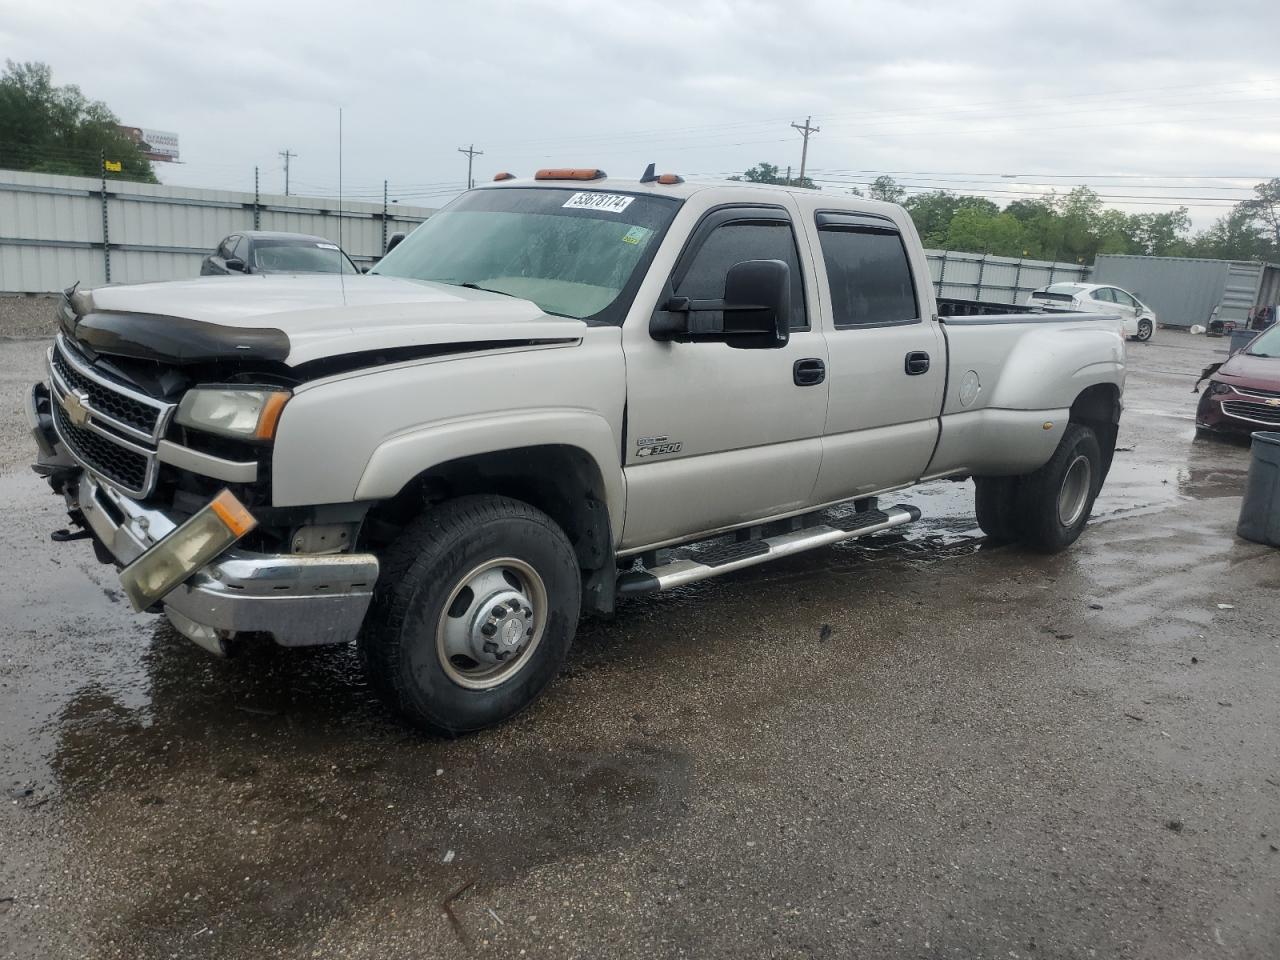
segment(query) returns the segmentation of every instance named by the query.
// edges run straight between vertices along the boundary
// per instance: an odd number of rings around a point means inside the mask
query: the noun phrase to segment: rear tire
[[[560,528],[542,512],[514,499],[489,495],[464,497],[445,503],[414,520],[386,552],[373,605],[358,644],[370,684],[397,715],[421,729],[452,735],[474,731],[504,721],[535,700],[560,670],[576,630],[581,600],[581,577],[575,552]]]
[[[1078,538],[1088,519],[1103,479],[1103,468],[1100,444],[1094,431],[1083,424],[1070,423],[1051,459],[1042,467],[1022,479],[1015,500],[1017,539],[1033,549],[1048,553],[1062,551]]]
[[[1007,542],[1017,539],[1017,519],[1015,511],[1015,503],[1019,477],[977,477],[975,481],[975,508],[978,524],[989,540],[996,542]]]

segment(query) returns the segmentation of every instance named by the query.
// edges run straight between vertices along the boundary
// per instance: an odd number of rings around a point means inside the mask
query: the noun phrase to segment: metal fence
[[[110,282],[137,282],[197,276],[201,262],[227,234],[250,229],[275,230],[322,235],[339,243],[358,264],[372,263],[380,256],[390,233],[408,232],[432,214],[435,209],[390,203],[345,202],[339,214],[337,200],[201,189],[0,170],[0,293],[35,293],[60,291],[77,280],[87,287]],[[964,299],[1022,302],[1032,290],[1057,281],[1083,280],[1090,274],[1087,266],[931,250],[927,254],[937,294]]]
[[[1041,261],[950,251],[926,250],[937,296],[991,302],[1024,303],[1031,292],[1057,282],[1083,282],[1088,280],[1092,268],[1082,264]]]
[[[344,202],[339,213],[337,200],[201,189],[0,170],[0,292],[33,293],[59,291],[77,280],[86,286],[192,277],[199,274],[201,260],[227,235],[249,229],[276,230],[321,235],[340,243],[357,264],[373,263],[381,254],[390,233],[409,232],[435,210],[392,203]]]

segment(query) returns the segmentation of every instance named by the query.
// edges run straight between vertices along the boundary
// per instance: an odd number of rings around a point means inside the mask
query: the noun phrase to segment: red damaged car
[[[1215,369],[1211,366],[1207,371],[1209,384],[1202,393],[1196,415],[1196,427],[1209,432],[1247,434],[1261,430],[1274,430],[1280,427],[1280,324],[1276,324],[1253,340],[1243,349]]]

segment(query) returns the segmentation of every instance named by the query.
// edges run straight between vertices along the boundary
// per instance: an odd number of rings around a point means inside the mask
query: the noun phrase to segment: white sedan
[[[1149,341],[1158,322],[1155,312],[1130,293],[1120,288],[1108,285],[1062,282],[1032,292],[1027,303],[1032,306],[1072,309],[1117,315],[1121,317],[1125,336],[1141,341]]]

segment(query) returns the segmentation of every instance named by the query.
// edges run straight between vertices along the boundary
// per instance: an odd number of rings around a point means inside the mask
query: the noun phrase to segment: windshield
[[[252,251],[253,268],[259,272],[304,273],[335,273],[355,274],[359,272],[337,245],[330,242],[288,239],[259,239],[254,242]]]
[[[470,191],[422,224],[379,263],[372,273],[479,288],[530,300],[546,313],[619,324],[644,271],[636,269],[650,260],[660,238],[680,204],[671,198],[555,188],[505,188]]]
[[[1248,355],[1273,358],[1280,357],[1280,322],[1273,325],[1253,341],[1248,347],[1246,351]]]

